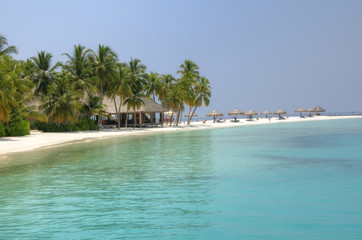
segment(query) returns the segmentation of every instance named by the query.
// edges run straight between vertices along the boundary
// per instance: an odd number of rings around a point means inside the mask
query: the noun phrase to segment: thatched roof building
[[[127,104],[123,104],[120,109],[120,121],[121,126],[127,126],[126,122],[127,123],[131,124],[136,121],[136,126],[144,127],[145,126],[156,126],[163,125],[164,114],[167,110],[157,103],[150,99],[145,97],[141,100],[145,103],[138,109],[136,109],[136,116],[134,116],[134,109],[127,109]],[[117,113],[115,105],[113,99],[104,96],[102,103],[105,105],[105,111],[110,115],[116,115]],[[39,109],[40,101],[36,99],[28,102],[28,106],[33,106]],[[114,122],[114,120],[102,120],[105,122],[102,124],[112,124],[108,122]],[[117,108],[119,108],[119,102],[120,104],[119,98],[116,98]],[[87,96],[84,96],[81,100],[82,102],[86,102]],[[156,113],[160,113],[158,117],[156,117]],[[130,115],[133,119],[128,119]]]
[[[143,113],[163,113],[167,111],[167,109],[163,108],[163,107],[152,100],[148,98],[141,98],[144,103],[140,108],[135,110],[138,114],[139,112]],[[117,112],[115,107],[114,100],[110,98],[104,96],[103,103],[105,106],[105,110],[110,114],[116,114],[116,112]],[[121,106],[120,113],[132,113],[134,112],[132,108],[128,110],[127,108],[127,104],[125,104]],[[119,107],[119,98],[116,98],[117,107]]]

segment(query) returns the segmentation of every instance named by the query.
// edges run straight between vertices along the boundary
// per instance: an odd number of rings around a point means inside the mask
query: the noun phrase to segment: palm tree
[[[96,53],[92,51],[93,53],[90,57],[91,64],[93,68],[94,74],[98,77],[100,86],[100,96],[99,94],[100,100],[101,105],[102,103],[105,90],[109,87],[111,81],[115,78],[116,74],[116,66],[117,56],[116,54],[109,46],[99,45],[98,52]],[[98,123],[100,126],[101,122],[101,118],[98,119]]]
[[[160,79],[160,86],[159,99],[162,103],[163,98],[168,94],[169,89],[170,89],[172,84],[175,83],[176,79],[170,74],[166,74],[168,75],[162,75]]]
[[[9,56],[5,55],[0,57],[0,121],[6,124],[10,120],[12,112],[17,111],[19,112],[18,116],[13,115],[13,116],[23,118],[23,116],[20,111],[21,109],[25,108],[24,104],[26,99],[31,97],[31,89],[33,85],[31,81],[24,74],[25,70],[25,66],[24,62],[14,60]]]
[[[173,111],[171,118],[172,120],[173,116],[173,113],[182,109],[183,105],[183,101],[182,96],[183,98],[182,90],[179,84],[172,84],[169,89],[167,93],[163,99],[162,104],[165,108],[170,109]],[[172,122],[171,120],[170,125],[171,127]]]
[[[189,90],[185,92],[184,96],[184,100],[185,102],[189,107],[188,120],[188,124],[189,124],[192,111],[192,107],[195,107],[196,98],[197,98],[195,90],[195,88],[190,88]]]
[[[149,97],[152,95],[153,96],[153,100],[156,101],[155,96],[156,93],[158,96],[161,91],[161,88],[162,86],[160,81],[161,77],[156,73],[152,72],[149,74],[145,74],[146,85],[145,88],[146,96]]]
[[[35,64],[34,66],[34,70],[33,81],[36,85],[35,90],[35,94],[37,95],[41,94],[43,95],[47,95],[49,85],[53,82],[55,70],[60,66],[60,63],[56,63],[52,68],[51,65],[51,61],[52,57],[53,57],[51,53],[46,53],[45,51],[42,51],[38,52],[38,57],[31,57],[31,58]]]
[[[202,106],[204,103],[206,107],[207,106],[209,105],[211,96],[211,88],[209,80],[205,77],[200,77],[197,82],[197,84],[195,88],[195,92],[197,97],[195,101],[195,107],[191,115],[188,120],[188,123],[189,125],[195,112],[197,108],[198,107]]]
[[[124,99],[132,95],[132,90],[129,84],[129,70],[125,63],[118,63],[117,66],[118,70],[117,73],[117,77],[113,79],[112,86],[107,92],[107,95],[111,97],[113,99],[115,106],[116,112],[118,119],[118,130],[120,127],[120,122],[121,118],[120,114],[120,110]]]
[[[127,111],[129,111],[133,107],[134,117],[133,129],[135,129],[137,117],[136,116],[136,109],[139,109],[144,103],[142,99],[145,95],[141,93],[133,93],[131,96],[125,99],[124,103],[127,104]]]
[[[180,65],[180,70],[176,72],[182,75],[181,79],[182,81],[186,81],[193,82],[199,75],[199,70],[198,72],[199,67],[197,64],[190,60],[185,60],[183,64]]]
[[[11,109],[11,104],[15,102],[15,101],[13,97],[14,91],[10,89],[12,88],[10,83],[8,82],[10,81],[1,81],[0,84],[0,121],[4,123],[7,123],[10,119],[10,115],[12,108]]]
[[[131,105],[128,105],[128,111],[130,106],[137,106],[134,104],[144,104],[142,100],[140,98],[141,102],[136,99],[139,98],[144,97],[144,94],[141,93],[144,92],[144,87],[146,83],[145,80],[144,74],[146,70],[146,66],[142,64],[140,60],[138,59],[132,59],[131,57],[131,59],[127,66],[129,70],[128,81],[128,85],[131,91],[131,94],[125,99],[124,103],[131,102]],[[126,118],[126,126],[127,128],[128,113],[127,111]],[[136,117],[134,114],[134,126],[135,128]],[[140,105],[136,105],[139,106],[140,108]]]
[[[76,90],[73,84],[71,84],[71,80],[66,77],[66,75],[62,75],[52,83],[52,84],[49,88],[49,98],[43,97],[42,99],[42,103],[40,107],[48,117],[50,121],[58,124],[71,122],[73,123],[77,121],[81,110],[83,105],[79,99],[83,96],[83,91],[80,89]]]
[[[93,50],[87,49],[83,46],[79,45],[74,45],[74,51],[72,56],[66,53],[62,53],[69,59],[63,67],[64,70],[68,71],[72,78],[77,89],[82,89],[90,95],[96,91],[94,78],[91,78],[91,69],[89,60],[88,56]]]
[[[22,116],[28,120],[30,121],[34,121],[34,120],[42,122],[46,122],[48,121],[47,117],[44,113],[40,112],[36,106],[32,105],[27,106],[23,105],[25,106],[21,109],[20,110],[20,116]]]
[[[195,99],[194,88],[196,85],[196,81],[199,77],[199,72],[198,70],[199,68],[197,64],[190,60],[185,60],[183,64],[180,65],[180,69],[177,73],[181,74],[181,77],[179,82],[183,91],[184,95],[184,99],[190,107],[190,112],[194,105]],[[181,117],[180,110],[178,116]],[[190,117],[189,116],[188,121],[189,122],[190,121]]]
[[[142,62],[138,59],[132,59],[131,57],[131,60],[128,65],[129,70],[129,74],[130,86],[133,92],[142,92],[146,83],[145,79],[144,78],[144,74],[146,70],[146,66],[142,64],[139,63]]]
[[[14,68],[15,67],[10,65],[11,61],[10,56],[9,58],[5,58],[1,57],[0,60],[0,121],[4,123],[6,123],[9,121],[12,108],[11,106],[16,103],[15,95],[16,93],[16,88],[14,88],[13,83],[14,79],[12,73]]]
[[[83,104],[83,108],[82,110],[87,117],[89,119],[92,115],[105,116],[107,115],[107,112],[103,109],[105,109],[105,105],[104,104],[100,104],[100,100],[99,96],[88,95],[87,101]]]
[[[6,55],[17,54],[18,52],[17,47],[13,46],[8,46],[8,44],[7,40],[4,36],[0,35],[0,56]],[[6,47],[7,46],[9,47]]]

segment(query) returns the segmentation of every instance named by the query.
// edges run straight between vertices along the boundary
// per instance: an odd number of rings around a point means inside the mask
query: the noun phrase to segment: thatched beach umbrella
[[[271,114],[273,113],[271,112],[270,112],[266,110],[267,111],[262,112],[261,115],[265,115],[266,119],[268,116],[266,115]]]
[[[188,113],[183,116],[185,117],[190,117],[188,116],[192,114]],[[198,114],[194,113],[196,114],[193,114],[193,117],[198,117]]]
[[[310,112],[309,113],[310,118],[312,116],[312,112],[315,112],[314,108],[310,108],[306,109],[306,112]]]
[[[178,115],[177,114],[177,113],[170,111],[168,111],[164,113],[164,116],[169,117]]]
[[[243,113],[243,112],[235,107],[235,109],[228,113],[229,117],[230,115],[234,115],[234,120],[237,121],[237,115],[242,115]]]
[[[318,106],[314,108],[314,111],[319,114],[321,112],[325,112],[325,109],[324,109],[319,106]]]
[[[300,113],[300,117],[302,117],[302,112],[306,112],[306,109],[305,109],[301,107],[299,107],[299,108],[295,110],[295,112],[299,112]]]
[[[253,115],[257,115],[259,114],[251,109],[250,109],[246,112],[244,112],[244,115],[248,117],[248,119],[249,117],[251,122],[251,120]]]
[[[207,114],[206,116],[209,117],[213,117],[214,119],[214,124],[216,121],[216,117],[219,116],[223,116],[223,114],[215,110],[213,110],[213,111]]]
[[[281,115],[284,114],[288,113],[286,111],[279,108],[278,110],[274,111],[274,115],[275,114],[279,115],[279,119],[282,119]]]

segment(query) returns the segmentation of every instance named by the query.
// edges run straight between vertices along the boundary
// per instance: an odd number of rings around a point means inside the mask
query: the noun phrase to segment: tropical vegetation
[[[114,102],[118,123],[120,129],[120,110],[122,105],[127,104],[127,110],[135,116],[137,111],[144,103],[143,98],[148,97],[174,113],[171,118],[175,117],[176,121],[169,123],[178,125],[183,111],[188,110],[188,123],[189,125],[195,112],[202,105],[209,106],[211,95],[210,81],[199,73],[199,66],[191,60],[186,60],[181,64],[178,73],[178,78],[170,74],[146,73],[147,67],[138,59],[131,59],[128,63],[120,62],[118,56],[109,46],[99,45],[97,52],[80,45],[75,45],[72,53],[63,53],[67,60],[63,63],[59,62],[53,63],[53,55],[45,51],[38,52],[36,56],[31,57],[25,61],[17,60],[12,56],[18,53],[17,47],[8,45],[8,41],[4,36],[0,36],[0,136],[16,136],[29,134],[31,127],[44,131],[73,131],[95,129],[102,125],[102,118],[107,116],[103,102],[105,96],[109,97]],[[97,126],[94,120],[94,115],[98,116]],[[133,129],[136,125],[136,121],[133,121]]]

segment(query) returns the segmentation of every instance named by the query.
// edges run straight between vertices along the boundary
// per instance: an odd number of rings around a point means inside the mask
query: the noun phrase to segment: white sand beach
[[[6,137],[0,138],[0,154],[4,155],[5,154],[26,151],[47,147],[55,147],[60,145],[67,144],[88,139],[104,138],[134,135],[145,134],[151,134],[163,132],[190,130],[230,127],[239,127],[264,124],[279,124],[291,122],[301,122],[339,119],[362,118],[362,116],[318,116],[309,118],[291,117],[281,120],[275,117],[270,120],[266,118],[247,122],[245,118],[239,120],[241,121],[236,123],[228,121],[220,123],[215,123],[211,120],[209,120],[205,123],[201,122],[192,122],[191,125],[186,125],[182,122],[178,127],[172,126],[173,127],[144,128],[138,129],[126,128],[118,129],[103,129],[99,131],[86,131],[59,133],[44,133],[37,131],[31,131],[31,134],[27,136],[17,137]]]

